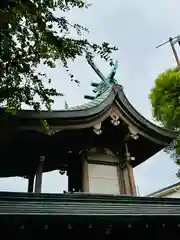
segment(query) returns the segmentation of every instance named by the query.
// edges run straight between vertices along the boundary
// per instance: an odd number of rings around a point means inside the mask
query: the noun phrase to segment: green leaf
[[[149,96],[152,105],[153,115],[156,120],[161,123],[161,125],[168,129],[177,131],[179,134],[178,138],[174,141],[170,145],[166,150],[166,151],[171,153],[172,156],[177,164],[180,164],[180,72],[177,68],[175,69],[170,69],[163,73],[159,75],[155,81],[155,85],[152,89]],[[180,174],[180,170],[179,173],[177,174]]]
[[[51,80],[43,73],[37,73],[37,68],[40,63],[44,62],[45,65],[51,68],[55,68],[58,61],[68,72],[71,80],[79,84],[79,80],[74,79],[73,73],[69,72],[68,61],[71,60],[75,61],[78,56],[85,56],[87,52],[92,55],[95,53],[110,63],[112,62],[110,55],[117,48],[105,42],[101,44],[93,43],[82,37],[83,33],[89,30],[85,27],[76,23],[70,23],[66,17],[57,17],[54,11],[58,9],[61,13],[69,11],[74,8],[85,8],[90,6],[83,1],[79,0],[54,1],[56,0],[24,0],[20,1],[12,0],[4,0],[0,5],[0,37],[1,41],[0,52],[0,98],[1,104],[7,107],[11,111],[17,111],[21,109],[23,103],[33,107],[35,111],[40,111],[42,103],[48,108],[52,106],[54,96],[63,96],[52,87],[46,88],[44,82],[51,84]],[[78,35],[74,38],[74,29]],[[40,101],[35,100],[38,95]],[[53,30],[58,27],[57,32]]]

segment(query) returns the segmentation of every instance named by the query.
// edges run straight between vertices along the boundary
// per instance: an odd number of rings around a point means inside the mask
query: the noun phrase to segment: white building
[[[151,197],[157,197],[172,198],[180,198],[180,182],[179,182],[175,184],[174,184],[159,190],[155,192],[148,195],[146,196]]]

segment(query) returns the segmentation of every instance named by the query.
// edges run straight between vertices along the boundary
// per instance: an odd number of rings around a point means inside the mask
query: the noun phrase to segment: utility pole
[[[176,50],[175,45],[177,42],[180,46],[180,35],[177,36],[173,38],[171,37],[170,36],[169,40],[163,43],[156,47],[157,48],[158,48],[168,43],[170,43],[174,56],[178,67],[180,70],[180,61]]]
[[[173,38],[171,37],[170,36],[169,40],[172,50],[176,60],[178,68],[180,69],[180,60],[179,60],[177,52],[174,45],[176,44],[173,42]]]

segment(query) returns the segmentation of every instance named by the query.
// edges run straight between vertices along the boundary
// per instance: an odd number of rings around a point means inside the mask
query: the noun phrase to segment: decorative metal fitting
[[[130,161],[134,161],[135,159],[135,157],[131,156],[130,152],[129,151],[127,143],[125,143],[125,148],[126,160],[130,162]]]

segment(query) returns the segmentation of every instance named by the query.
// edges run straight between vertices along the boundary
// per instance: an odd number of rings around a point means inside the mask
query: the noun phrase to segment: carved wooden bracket
[[[131,126],[128,126],[130,134],[131,137],[135,140],[137,140],[139,137],[137,130]]]
[[[114,111],[111,115],[111,122],[114,126],[118,126],[120,123],[119,117]]]
[[[101,127],[101,123],[97,124],[92,127],[95,129],[93,129],[96,134],[99,135],[102,133]]]

